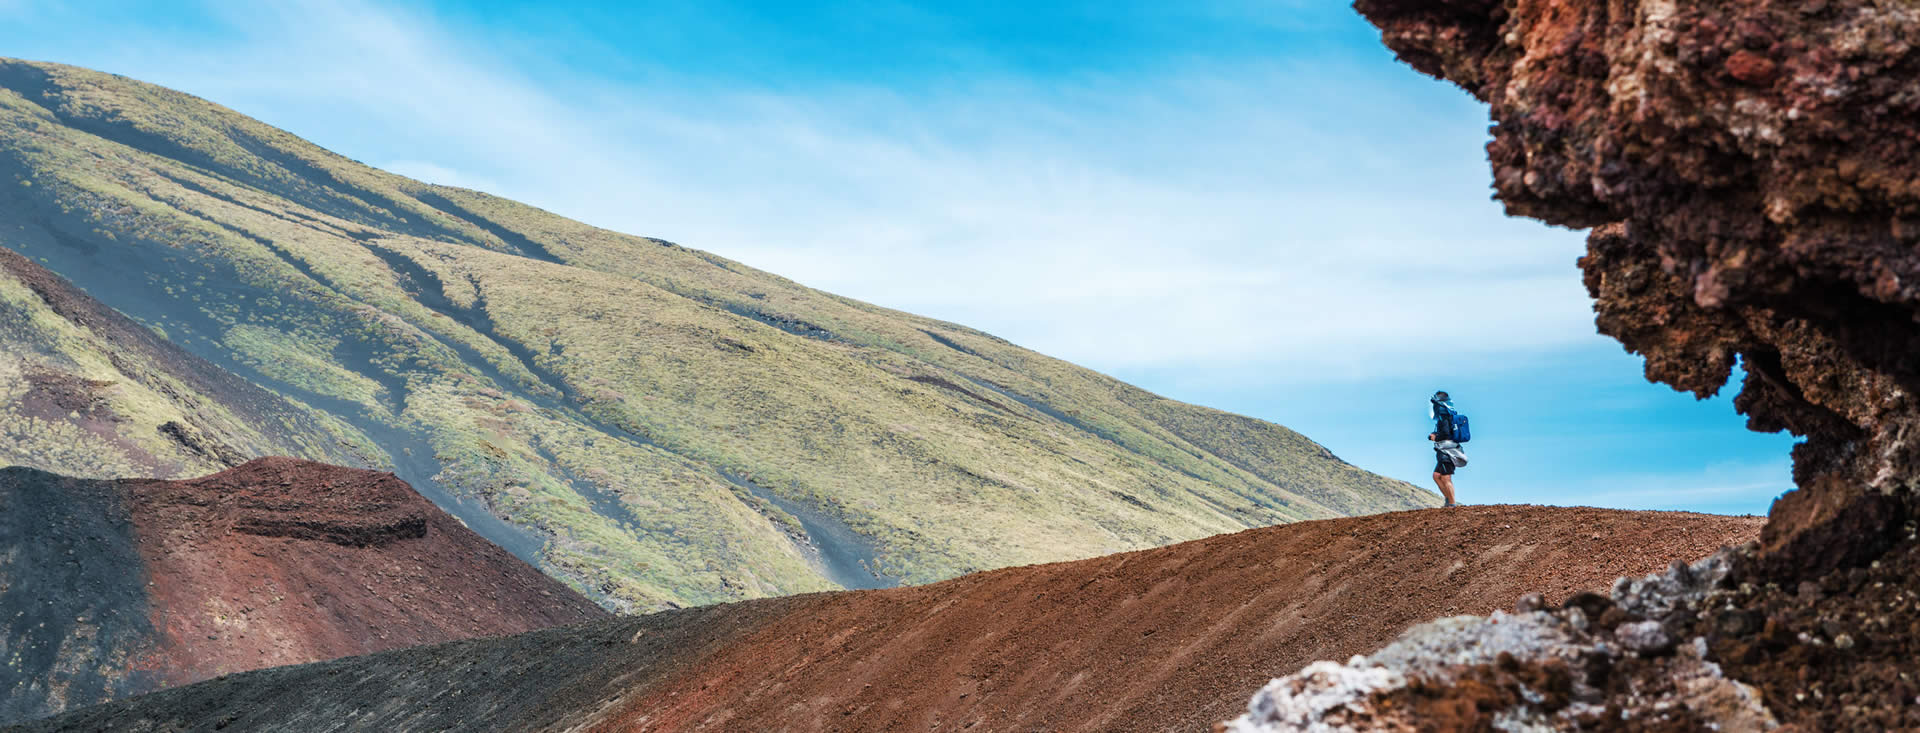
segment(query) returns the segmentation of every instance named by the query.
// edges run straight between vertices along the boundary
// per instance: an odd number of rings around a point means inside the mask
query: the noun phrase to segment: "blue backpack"
[[[1450,411],[1449,416],[1452,428],[1452,439],[1459,443],[1465,443],[1471,441],[1470,422],[1467,416],[1457,411]]]

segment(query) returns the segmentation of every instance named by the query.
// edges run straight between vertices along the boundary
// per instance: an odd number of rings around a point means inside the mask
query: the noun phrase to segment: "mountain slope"
[[[200,357],[333,417],[383,452],[363,462],[390,469],[463,517],[481,507],[513,524],[512,531],[472,522],[483,533],[616,609],[654,609],[804,591],[930,581],[980,569],[1142,548],[1251,526],[1437,504],[1431,493],[1359,470],[1284,427],[1171,401],[970,329],[840,298],[693,249],[601,230],[485,194],[421,183],[368,168],[211,103],[119,77],[54,65],[0,60],[0,245],[29,257]]]
[[[303,454],[351,464],[379,451],[342,421],[267,391],[193,355],[84,294],[63,279],[10,250],[0,249],[0,436],[0,465],[22,465],[96,478],[133,475],[199,475],[230,467],[254,455]]]
[[[508,634],[608,617],[604,610],[472,532],[389,474],[273,457],[190,481],[75,479],[26,468],[0,469],[0,614],[9,619],[0,650],[0,724],[243,671],[474,637]]]
[[[1552,602],[1663,567],[1676,557],[1698,557],[1756,537],[1761,519],[1671,513],[1534,507],[1470,507],[1298,523],[1083,561],[989,571],[922,587],[806,595],[708,607],[244,674],[79,712],[27,727],[33,731],[200,730],[222,720],[245,730],[1198,730],[1232,716],[1269,677],[1316,659],[1342,659],[1389,641],[1409,625],[1443,614],[1480,613],[1512,605],[1523,593],[1544,592]]]

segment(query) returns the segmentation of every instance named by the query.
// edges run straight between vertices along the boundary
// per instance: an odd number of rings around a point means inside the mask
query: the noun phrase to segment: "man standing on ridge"
[[[1438,390],[1430,400],[1430,416],[1434,421],[1434,428],[1428,437],[1433,442],[1436,455],[1436,465],[1433,475],[1434,480],[1445,500],[1445,507],[1456,507],[1453,476],[1457,468],[1466,464],[1466,456],[1459,443],[1468,439],[1464,430],[1455,426],[1465,424],[1465,418],[1456,411],[1447,392]]]

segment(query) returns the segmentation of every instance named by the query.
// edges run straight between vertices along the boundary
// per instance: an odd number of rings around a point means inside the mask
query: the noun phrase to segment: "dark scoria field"
[[[1795,720],[1811,731],[1920,729],[1920,543],[1909,524],[1907,539],[1865,567],[1855,567],[1787,587],[1775,584],[1741,586],[1727,592],[1723,607],[1702,609],[1692,620],[1681,619],[1680,635],[1710,639],[1710,652],[1732,677],[1754,684],[1781,717]]]

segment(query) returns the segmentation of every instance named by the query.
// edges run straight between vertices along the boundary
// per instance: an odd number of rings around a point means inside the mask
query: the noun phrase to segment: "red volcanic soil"
[[[818,594],[713,606],[241,674],[80,711],[28,726],[33,731],[236,728],[412,730],[1201,730],[1239,713],[1255,688],[1308,662],[1373,651],[1412,624],[1449,614],[1484,613],[1537,591],[1553,600],[1606,587],[1619,575],[1639,575],[1756,538],[1763,519],[1544,507],[1468,507],[1290,524],[1109,557],[985,572],[923,587]]]
[[[503,635],[609,616],[596,605],[466,528],[393,475],[284,458],[267,458],[191,481],[129,480],[138,546],[148,569],[153,622],[162,637],[151,663],[169,685],[184,684],[238,671],[334,658],[471,637]]]
[[[13,619],[6,645],[13,662],[0,668],[0,724],[237,672],[482,636],[495,636],[608,617],[599,607],[469,530],[390,474],[282,458],[265,458],[197,480],[83,481],[20,468],[0,470],[0,612]]]
[[[1252,693],[1269,679],[1320,659],[1338,659],[1375,650],[1412,624],[1447,615],[1488,613],[1534,591],[1555,602],[1580,591],[1604,589],[1618,576],[1642,574],[1756,538],[1764,519],[1586,509],[1485,506],[1297,523],[1092,560],[979,573],[933,586],[833,595],[738,641],[689,672],[628,698],[597,730],[1201,730],[1239,713]]]

